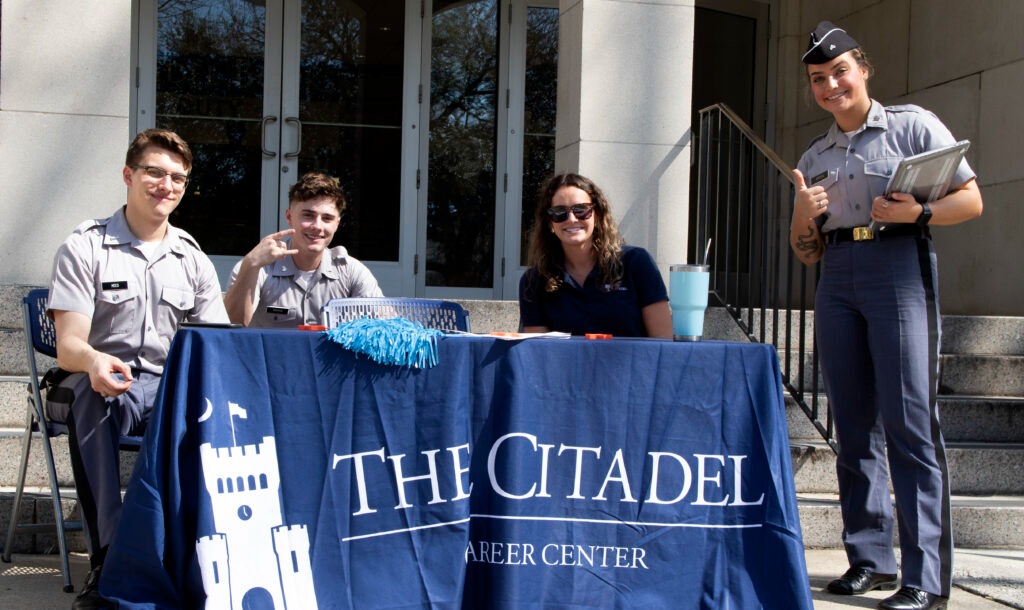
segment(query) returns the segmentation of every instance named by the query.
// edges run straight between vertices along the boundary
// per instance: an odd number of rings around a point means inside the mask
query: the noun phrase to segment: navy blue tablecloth
[[[376,364],[339,346],[319,332],[182,329],[174,339],[158,402],[126,497],[119,533],[105,564],[100,590],[126,608],[355,608],[595,608],[812,609],[795,498],[777,357],[772,346],[715,342],[685,343],[645,340],[604,341],[537,339],[514,342],[478,337],[444,337],[439,342],[439,366],[422,370]]]

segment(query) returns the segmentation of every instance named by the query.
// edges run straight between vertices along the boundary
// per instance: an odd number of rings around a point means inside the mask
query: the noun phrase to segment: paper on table
[[[538,338],[555,338],[562,339],[571,337],[571,333],[557,332],[534,333],[516,332],[503,332],[503,331],[487,333],[475,333],[460,331],[455,331],[447,336],[467,336],[490,337],[505,340],[520,340]]]

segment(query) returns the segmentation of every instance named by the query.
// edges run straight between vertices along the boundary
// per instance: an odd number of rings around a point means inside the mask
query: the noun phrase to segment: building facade
[[[936,228],[944,311],[978,315],[1024,315],[1024,272],[1017,263],[1024,249],[1014,230],[1023,221],[1024,167],[1015,153],[1024,128],[1011,109],[1024,84],[1024,4],[1015,0],[827,0],[499,0],[92,0],[0,0],[0,211],[9,220],[0,227],[1,286],[46,285],[55,247],[82,219],[110,215],[125,199],[119,171],[127,144],[137,131],[154,126],[174,128],[192,144],[197,156],[188,194],[171,221],[193,233],[218,266],[223,282],[231,265],[263,236],[282,227],[288,187],[305,171],[322,170],[337,176],[350,199],[338,240],[373,269],[386,295],[514,300],[538,183],[553,170],[574,170],[592,177],[608,194],[626,241],[650,249],[662,269],[687,259],[693,114],[705,104],[725,100],[791,165],[828,120],[807,96],[799,61],[808,33],[821,18],[842,24],[863,44],[878,69],[870,90],[883,103],[917,103],[936,112],[958,137],[973,141],[968,157],[978,174],[986,206],[983,218],[952,229]]]

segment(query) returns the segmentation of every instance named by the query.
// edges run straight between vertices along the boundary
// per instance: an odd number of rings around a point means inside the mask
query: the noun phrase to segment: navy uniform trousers
[[[47,415],[51,420],[66,422],[69,429],[69,449],[86,545],[94,568],[102,564],[107,548],[113,539],[119,523],[122,503],[119,440],[120,435],[142,435],[156,399],[161,376],[133,369],[133,381],[129,390],[118,397],[105,399],[93,390],[87,373],[72,373],[47,396]]]
[[[951,589],[952,535],[948,470],[937,410],[939,323],[936,260],[930,237],[890,236],[862,242],[845,241],[827,245],[815,303],[815,329],[826,390],[838,440],[837,473],[844,526],[843,538],[850,565],[890,574],[898,572],[893,549],[894,521],[888,486],[888,473],[892,477],[901,552],[902,584],[947,597]]]

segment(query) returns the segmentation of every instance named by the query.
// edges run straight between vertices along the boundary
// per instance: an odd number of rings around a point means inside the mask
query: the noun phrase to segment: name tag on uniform
[[[815,176],[811,179],[811,183],[812,185],[817,183],[823,180],[828,177],[828,171],[825,171]]]
[[[123,290],[127,289],[127,281],[113,281],[109,282],[101,282],[101,289],[105,291],[112,290]]]
[[[281,315],[289,313],[289,309],[284,307],[278,307],[268,306],[265,311],[270,314],[279,314]]]

